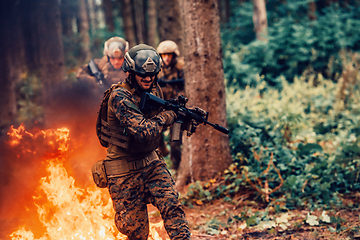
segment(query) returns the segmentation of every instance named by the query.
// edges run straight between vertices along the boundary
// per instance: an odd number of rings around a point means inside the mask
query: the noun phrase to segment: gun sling
[[[134,173],[149,165],[151,162],[159,158],[156,152],[154,151],[151,152],[140,159],[129,161],[125,159],[115,160],[104,160],[104,165],[106,174],[108,178],[123,176],[127,175],[128,174]]]

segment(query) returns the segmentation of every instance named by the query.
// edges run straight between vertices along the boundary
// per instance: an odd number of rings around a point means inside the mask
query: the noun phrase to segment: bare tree
[[[145,43],[145,27],[144,8],[144,4],[143,0],[133,0],[134,16],[135,29],[136,35],[137,43]]]
[[[134,27],[133,16],[132,5],[132,1],[130,0],[124,0],[122,3],[122,15],[124,28],[125,38],[129,43],[130,47],[132,47],[136,45],[136,40]]]
[[[218,4],[220,17],[220,21],[221,23],[225,23],[228,22],[230,15],[231,10],[230,9],[230,0],[218,0]]]
[[[64,0],[62,1],[61,2],[61,13],[62,31],[63,35],[64,35],[67,37],[72,36],[73,32],[72,25],[72,21],[76,16],[76,11],[78,8],[78,6],[76,2],[69,0]]]
[[[105,18],[105,23],[107,28],[110,32],[114,32],[115,28],[113,12],[112,9],[113,9],[111,0],[102,0],[103,7]]]
[[[61,32],[62,32],[59,3],[57,0],[42,0],[37,2],[37,7],[34,16],[36,16],[38,29],[37,29],[39,57],[40,61],[40,67],[39,65],[41,80],[45,87],[50,87],[55,85],[59,83],[65,79],[64,53],[63,49],[62,36]]]
[[[0,24],[0,30],[3,37],[0,38],[0,56],[1,54],[0,62],[1,66],[0,71],[1,76],[0,81],[1,86],[0,91],[0,137],[5,135],[10,125],[14,124],[16,120],[17,109],[16,108],[16,103],[15,84],[20,78],[22,64],[23,62],[21,57],[22,47],[21,48],[20,21],[18,11],[15,10],[15,1],[4,1],[0,3],[0,18],[1,22],[5,22],[8,24]]]
[[[266,6],[265,0],[253,0],[254,7],[253,18],[254,27],[256,34],[256,39],[258,40],[267,41],[268,35],[267,29],[268,29]]]
[[[81,40],[81,46],[83,58],[83,61],[88,62],[91,58],[90,44],[89,27],[89,22],[88,13],[86,5],[86,0],[78,0],[79,2],[79,18],[80,22],[79,29]]]
[[[308,15],[310,20],[315,20],[316,18],[316,3],[314,2],[309,2],[308,5],[309,11]]]
[[[87,0],[88,9],[89,14],[88,14],[89,16],[90,28],[93,33],[97,28],[95,13],[95,5],[94,0]]]
[[[156,4],[156,0],[148,0],[148,45],[152,46],[156,48],[157,38],[157,17]]]
[[[185,46],[187,50],[185,56],[185,87],[186,95],[189,99],[188,106],[192,107],[196,106],[209,111],[209,121],[227,126],[226,111],[226,102],[220,33],[219,18],[217,0],[200,1],[194,0],[182,0],[181,5],[183,10],[182,15],[184,20],[185,39]],[[228,136],[213,129],[209,126],[200,125],[195,133],[189,138],[185,138],[183,146],[182,159],[177,179],[177,187],[180,188],[189,182],[199,180],[208,180],[215,177],[221,172],[228,167],[232,160],[230,152],[229,141]]]
[[[172,40],[177,43],[178,46],[181,53],[183,53],[184,48],[183,45],[183,22],[181,18],[180,11],[180,7],[179,3],[182,1],[176,0],[157,0],[158,23],[159,39],[160,41],[167,40]]]

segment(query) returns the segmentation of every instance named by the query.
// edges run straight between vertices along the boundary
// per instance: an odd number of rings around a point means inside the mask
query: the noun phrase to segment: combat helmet
[[[125,55],[124,60],[125,60],[122,66],[122,70],[125,72],[133,72],[140,76],[154,76],[158,74],[161,68],[162,61],[160,56],[153,47],[149,46],[145,44],[140,44],[131,48]]]
[[[105,42],[104,46],[104,50],[103,54],[108,56],[111,57],[121,58],[125,56],[124,55],[129,49],[129,43],[124,39],[120,37],[112,37]]]
[[[173,53],[175,53],[176,56],[180,56],[180,52],[178,48],[178,46],[174,41],[170,40],[165,40],[160,43],[157,48],[157,52],[160,54]]]

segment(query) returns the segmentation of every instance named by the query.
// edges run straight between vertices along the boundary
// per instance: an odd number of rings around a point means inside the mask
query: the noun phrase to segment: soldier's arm
[[[96,80],[95,76],[92,76],[90,72],[87,64],[83,66],[78,70],[76,78],[81,81],[96,82]]]
[[[168,125],[172,124],[176,116],[174,112],[168,111],[163,112],[157,115],[152,118],[145,118],[143,114],[137,106],[134,99],[127,90],[118,89],[112,92],[112,95],[110,99],[111,105],[116,116],[119,120],[121,124],[126,127],[127,133],[132,135],[136,138],[141,141],[151,141],[157,138]]]

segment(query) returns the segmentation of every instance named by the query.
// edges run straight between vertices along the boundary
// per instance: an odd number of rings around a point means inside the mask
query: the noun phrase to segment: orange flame
[[[50,154],[46,156],[48,176],[41,178],[39,188],[44,196],[33,197],[35,202],[40,201],[45,201],[41,204],[36,204],[39,219],[46,231],[38,240],[80,239],[92,240],[103,239],[109,240],[116,239],[127,239],[126,236],[119,233],[115,226],[114,219],[115,213],[113,209],[112,202],[106,189],[101,189],[93,185],[85,189],[75,186],[75,179],[69,175],[62,163],[66,161],[67,153],[69,149],[69,130],[65,128],[41,131],[35,134],[25,131],[25,127],[22,125],[17,129],[11,128],[8,134],[10,137],[10,143],[12,146],[20,143],[19,141],[25,135],[29,137],[42,136],[49,139],[48,144],[56,147],[56,154]],[[19,226],[18,230],[10,234],[11,240],[35,240],[34,233],[30,230],[26,230],[26,226]],[[163,239],[159,235],[155,228],[163,227],[163,221],[155,224],[150,224],[150,239],[159,240]]]

